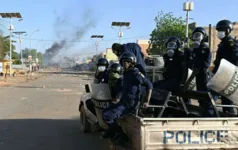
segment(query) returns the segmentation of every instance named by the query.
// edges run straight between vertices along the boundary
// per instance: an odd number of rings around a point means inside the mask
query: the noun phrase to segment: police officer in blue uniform
[[[109,64],[108,60],[105,58],[99,58],[97,62],[97,69],[95,75],[94,83],[108,83],[108,76],[107,71]]]
[[[119,57],[120,57],[122,53],[126,52],[130,52],[135,55],[136,59],[137,59],[137,63],[135,67],[137,67],[141,73],[143,73],[145,76],[146,74],[145,68],[146,66],[144,59],[144,54],[143,54],[140,46],[136,43],[130,43],[124,44],[114,43],[112,46],[113,53]]]
[[[187,81],[184,87],[186,90],[188,87],[190,82],[196,77],[196,86],[198,91],[203,91],[207,92],[208,90],[206,85],[208,81],[208,73],[207,73],[211,63],[211,52],[209,47],[207,43],[206,43],[208,40],[208,36],[205,29],[201,27],[197,27],[193,30],[192,35],[193,46],[192,57],[193,55],[192,68],[193,72],[189,79]],[[200,106],[204,108],[205,112],[204,111],[203,117],[209,117],[214,116],[214,110],[210,101],[199,101]]]
[[[141,73],[140,73],[138,69],[134,67],[136,63],[136,59],[135,55],[129,52],[126,52],[121,55],[120,59],[120,63],[121,63],[124,69],[123,78],[123,87],[122,96],[119,103],[110,109],[103,112],[102,117],[102,118],[108,126],[109,127],[108,129],[102,137],[105,138],[110,138],[114,137],[115,133],[122,133],[122,131],[118,125],[116,124],[115,120],[125,114],[129,113],[133,113],[138,106],[140,101],[141,86],[144,84],[147,90],[146,96],[146,100],[148,103],[151,96],[152,90],[152,85],[150,81]],[[119,138],[122,139],[123,141],[123,138]]]
[[[216,26],[216,30],[218,31],[218,37],[221,41],[218,47],[218,48],[215,61],[214,62],[215,67],[214,65],[213,73],[215,74],[219,67],[221,60],[221,59],[225,59],[236,66],[238,66],[238,46],[237,42],[234,38],[230,36],[230,34],[233,29],[233,24],[231,21],[227,20],[222,20],[218,22]],[[222,103],[224,105],[233,105],[233,102],[230,100],[224,97],[221,97]],[[235,112],[234,108],[223,108],[223,112],[228,112],[232,114],[235,114]]]
[[[123,84],[123,80],[122,76],[123,70],[122,66],[118,63],[113,63],[113,64],[109,66],[108,72],[109,78],[108,82],[110,90],[113,103],[117,103],[121,99],[122,93]]]

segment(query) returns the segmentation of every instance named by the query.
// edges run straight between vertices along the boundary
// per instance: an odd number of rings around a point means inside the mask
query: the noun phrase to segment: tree
[[[39,61],[39,63],[42,67],[43,63],[43,54],[41,52],[37,52],[37,57]]]
[[[35,59],[38,55],[38,53],[36,49],[32,49],[26,48],[22,50],[22,54],[24,59],[28,59],[28,56],[31,55],[33,60],[35,60]]]
[[[40,66],[41,64],[42,66],[43,60],[43,55],[40,51],[39,53],[36,49],[32,49],[26,48],[22,50],[23,59],[28,59],[28,56],[31,55],[32,56],[32,60],[36,60],[36,58],[38,58]]]
[[[159,12],[157,17],[155,17],[156,27],[152,32],[150,36],[151,36],[150,40],[151,40],[152,47],[150,50],[150,54],[162,54],[166,51],[165,42],[168,37],[172,36],[176,36],[182,40],[185,40],[186,22],[186,21],[182,19],[182,17],[177,18],[171,12],[165,14],[161,11],[162,12]],[[191,31],[189,28],[189,33],[191,33]]]
[[[5,38],[2,36],[0,36],[0,60],[3,59],[7,52],[9,56],[10,53],[10,46],[9,42],[10,44],[10,39],[6,38]],[[19,59],[19,54],[13,50],[15,50],[15,47],[12,43],[12,59]]]

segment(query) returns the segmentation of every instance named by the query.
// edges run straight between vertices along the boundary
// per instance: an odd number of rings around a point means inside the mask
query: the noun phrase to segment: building
[[[109,61],[113,60],[117,60],[118,58],[113,52],[111,48],[107,48],[106,51],[105,56]]]
[[[150,43],[150,40],[137,40],[137,44],[141,47],[142,52],[146,58],[148,55],[148,54],[147,50],[152,47]]]

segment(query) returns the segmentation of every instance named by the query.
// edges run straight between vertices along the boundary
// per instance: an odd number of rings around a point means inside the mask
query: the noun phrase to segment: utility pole
[[[104,35],[92,35],[91,37],[92,39],[96,39],[95,46],[96,44],[96,56],[98,53],[98,49],[99,43],[98,39],[103,39]]]
[[[23,69],[23,57],[21,45],[22,41],[21,36],[23,34],[25,34],[25,36],[27,35],[25,33],[27,32],[23,31],[19,31],[21,32],[12,32],[15,34],[19,36],[19,40],[20,52],[21,61],[22,67]]]
[[[130,29],[129,25],[130,27],[130,22],[112,22],[111,26],[112,26],[113,29],[113,26],[118,27],[119,27],[119,31],[118,35],[119,39],[119,43],[122,44],[123,31],[122,30],[123,27],[127,27],[127,29]]]
[[[12,30],[14,30],[14,26],[12,24],[12,18],[16,18],[20,19],[17,21],[21,21],[22,19],[22,17],[20,13],[0,13],[0,16],[3,18],[9,18],[10,20],[10,24],[8,30],[9,28],[10,36],[10,44],[9,42],[10,46],[10,61],[9,63],[10,67],[9,69],[11,70],[9,72],[11,77],[12,73],[11,75],[12,67]]]
[[[186,34],[186,40],[187,46],[189,49],[189,39],[188,35],[189,25],[189,11],[192,11],[194,8],[194,3],[192,2],[186,1],[188,2],[184,2],[183,5],[183,10],[186,11],[186,32],[185,36]]]

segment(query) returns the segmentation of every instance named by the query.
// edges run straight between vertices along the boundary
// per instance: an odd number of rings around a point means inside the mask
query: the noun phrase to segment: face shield
[[[168,48],[167,54],[169,57],[173,57],[175,52],[174,51],[176,48],[177,50],[177,43],[172,41],[173,42],[168,42],[167,45],[167,50]]]
[[[195,34],[194,32],[192,36],[193,44],[193,48],[199,48],[202,40],[204,37],[204,35],[203,34],[199,32],[195,32]]]
[[[119,72],[115,71],[110,71],[109,76],[110,79],[119,79],[121,76]]]
[[[173,49],[171,50],[177,49],[177,43],[172,41],[173,42],[168,42],[167,45],[167,49],[169,50]]]
[[[203,41],[201,40],[205,37],[204,36],[203,34],[199,32],[195,32],[194,34],[193,32],[192,39],[194,41]]]

